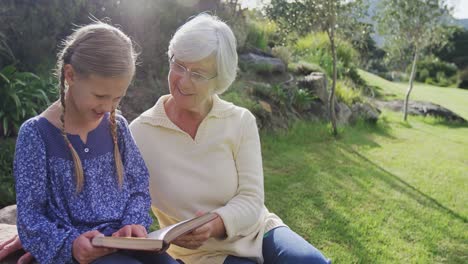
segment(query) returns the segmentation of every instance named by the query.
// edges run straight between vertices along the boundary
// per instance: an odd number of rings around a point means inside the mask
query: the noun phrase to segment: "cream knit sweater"
[[[130,124],[130,128],[150,172],[150,190],[153,210],[162,228],[194,216],[197,211],[214,211],[220,215],[226,228],[227,238],[222,240],[210,239],[198,250],[191,250],[172,245],[168,251],[173,257],[182,259],[186,264],[222,264],[227,255],[232,255],[251,258],[263,264],[262,249],[263,234],[275,227],[284,225],[280,218],[268,211],[264,204],[263,174],[260,143],[255,117],[247,110],[222,100],[217,96],[213,95],[213,105],[211,110],[199,126],[195,140],[169,120],[165,112],[164,103],[171,95],[165,95],[158,100],[155,106],[146,111]]]

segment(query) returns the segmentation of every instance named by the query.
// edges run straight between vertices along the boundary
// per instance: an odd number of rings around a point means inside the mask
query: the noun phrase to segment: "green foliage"
[[[54,85],[48,81],[43,79],[32,73],[26,72],[18,72],[14,66],[8,66],[0,70],[0,126],[2,129],[1,133],[4,136],[14,135],[23,121],[30,117],[37,115],[41,111],[50,103],[49,98],[53,93]]]
[[[385,44],[384,48],[391,59],[397,61],[401,69],[405,69],[408,64],[412,61],[415,53],[425,52],[426,47],[442,45],[447,42],[448,38],[454,31],[452,27],[447,27],[447,17],[450,17],[449,10],[446,2],[442,0],[414,0],[410,1],[402,0],[382,0],[379,4],[378,12],[375,16],[379,33],[385,38]]]
[[[254,64],[251,64],[247,66],[248,68],[257,74],[267,76],[271,75],[273,72],[273,65],[266,63],[258,63]]]
[[[416,75],[415,80],[417,81],[435,85],[445,87],[456,84],[458,80],[457,79],[457,68],[454,64],[445,62],[438,59],[432,56],[426,58],[417,62],[416,70]],[[411,71],[410,66],[407,71]]]
[[[435,55],[444,61],[450,62],[456,64],[460,70],[468,67],[468,49],[466,48],[468,44],[468,30],[461,28],[454,28],[454,33],[449,39],[445,46],[442,47],[442,49],[435,49]]]
[[[13,167],[13,163],[15,148],[15,140],[11,138],[2,139],[0,138],[0,192],[0,208],[5,206],[10,205],[15,203],[15,191],[14,186]]]
[[[277,29],[275,23],[265,20],[251,20],[247,22],[248,32],[245,44],[246,48],[257,48],[262,50],[267,51],[271,44],[273,46],[273,41]]]
[[[299,61],[298,63],[292,63],[288,64],[288,71],[298,75],[308,75],[313,72],[316,72],[325,73],[325,70],[318,65],[317,64],[303,61]]]
[[[460,82],[458,86],[460,88],[464,89],[468,89],[468,67],[461,71],[460,76]]]
[[[294,87],[293,89],[292,100],[292,105],[297,111],[301,112],[305,110],[310,107],[310,105],[314,100],[318,98],[318,97],[312,94],[308,91],[304,89]]]
[[[310,63],[315,63],[324,69],[326,73],[329,77],[333,76],[333,60],[329,40],[326,33],[317,33],[313,34],[309,34],[298,39],[293,48],[292,46],[295,56],[303,58],[306,61]],[[347,77],[351,78],[356,84],[363,84],[364,82],[357,73],[358,54],[349,42],[337,38],[336,43],[336,49],[338,61],[337,62],[337,70],[338,80]]]
[[[16,59],[13,53],[13,52],[7,42],[7,36],[0,32],[0,67],[1,69],[2,65],[12,64],[16,62]]]
[[[466,219],[468,215],[466,204],[466,187],[467,175],[464,164],[468,155],[467,127],[452,129],[444,125],[426,124],[422,118],[415,118],[410,124],[418,129],[411,129],[401,123],[397,114],[384,112],[376,125],[359,123],[355,126],[345,127],[338,139],[331,136],[323,123],[299,122],[289,129],[287,133],[265,133],[261,134],[265,177],[265,201],[269,210],[279,215],[288,226],[319,249],[335,263],[465,263],[467,234],[466,229]]]
[[[221,94],[222,100],[223,99],[236,105],[242,107],[249,109],[253,113],[257,112],[261,110],[261,106],[256,102],[251,99],[244,93],[242,93],[238,91],[228,91],[228,92],[222,95]]]
[[[336,87],[336,95],[338,99],[339,100],[345,103],[346,105],[351,106],[356,103],[361,102],[363,102],[363,96],[360,90],[355,89],[350,86],[352,85],[346,84],[348,83],[342,81],[338,81]]]
[[[288,47],[286,46],[276,46],[272,48],[272,55],[282,60],[283,63],[287,66],[288,66],[291,59],[292,54]]]

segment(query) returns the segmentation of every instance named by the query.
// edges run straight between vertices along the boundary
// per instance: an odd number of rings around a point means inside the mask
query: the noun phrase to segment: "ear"
[[[75,71],[72,65],[70,64],[65,64],[63,67],[63,73],[65,78],[65,82],[67,83],[69,87],[73,86],[75,79],[76,81],[76,76]]]

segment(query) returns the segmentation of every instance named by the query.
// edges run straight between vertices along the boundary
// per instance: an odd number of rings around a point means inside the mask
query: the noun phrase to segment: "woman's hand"
[[[224,223],[219,216],[213,220],[187,234],[176,239],[173,243],[179,246],[190,249],[196,249],[203,245],[208,239],[212,237],[220,239],[226,237],[226,232],[225,228]]]
[[[147,236],[147,232],[145,227],[141,225],[125,225],[124,227],[112,234],[112,236],[117,237],[145,237]]]
[[[95,230],[89,231],[84,233],[75,239],[73,243],[72,249],[73,257],[81,264],[86,264],[91,262],[95,260],[100,257],[116,252],[118,250],[114,249],[101,247],[94,247],[91,243],[92,238],[102,235],[99,231]]]
[[[0,244],[0,260],[2,260],[11,254],[22,248],[22,244],[17,234],[15,236],[1,243]],[[31,263],[34,258],[28,251],[24,255],[19,258],[17,263],[24,264]]]

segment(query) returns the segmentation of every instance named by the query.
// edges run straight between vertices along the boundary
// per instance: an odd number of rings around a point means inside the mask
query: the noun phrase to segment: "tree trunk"
[[[416,70],[416,65],[418,57],[418,49],[415,49],[415,51],[413,61],[412,68],[410,76],[409,85],[405,98],[404,107],[404,121],[407,121],[408,110],[408,106],[410,94],[413,88],[413,83],[415,78]]]
[[[337,60],[334,31],[335,29],[335,23],[332,23],[330,33],[328,34],[330,42],[332,54],[333,62],[333,69],[332,84],[328,101],[329,110],[330,118],[332,125],[332,130],[334,137],[338,134],[337,130],[336,119],[335,106],[334,104],[335,100],[334,100],[337,77],[337,70],[336,63],[337,65]]]

